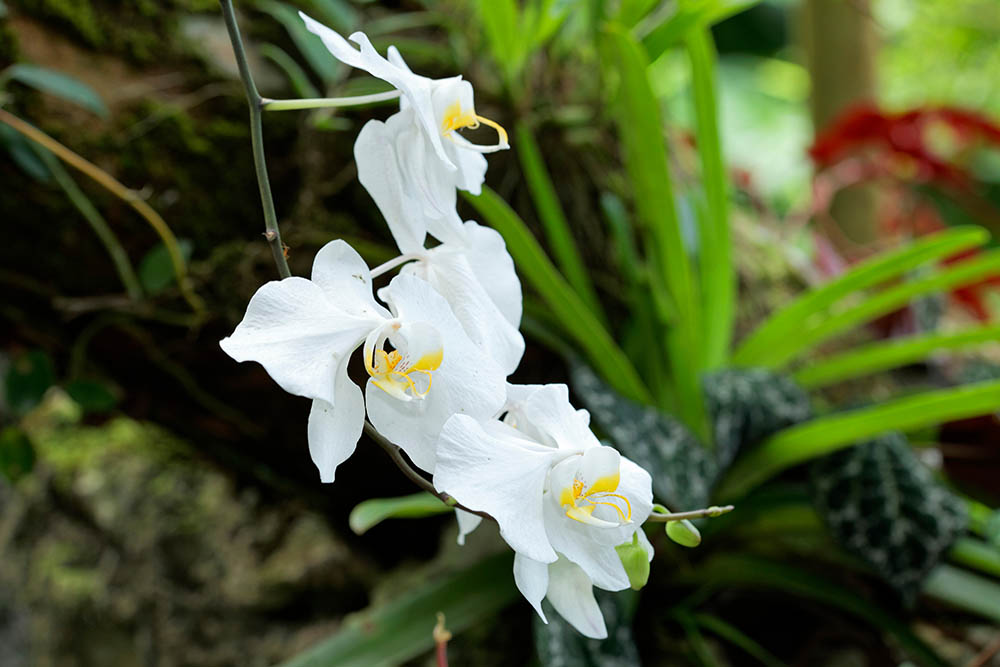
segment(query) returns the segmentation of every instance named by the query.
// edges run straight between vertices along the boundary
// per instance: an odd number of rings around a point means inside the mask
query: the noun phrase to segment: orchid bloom
[[[416,465],[431,472],[435,464],[435,445],[442,425],[455,413],[486,419],[496,414],[505,401],[504,372],[470,340],[445,300],[426,282],[414,276],[397,275],[378,295],[389,306],[388,310],[373,299],[370,270],[355,250],[339,239],[321,248],[314,261],[311,279],[292,277],[264,284],[251,299],[244,317],[231,336],[220,341],[224,351],[238,361],[258,361],[279,385],[289,393],[313,399],[308,426],[309,450],[324,482],[333,482],[336,468],[353,453],[361,433],[366,411],[375,429],[403,449]],[[348,377],[348,361],[357,347],[363,347],[363,365],[369,376],[363,400],[360,388]]]
[[[606,637],[606,628],[592,591],[593,586],[612,591],[627,589],[631,584],[614,546],[631,541],[636,534],[651,559],[653,551],[640,527],[652,510],[651,478],[645,470],[598,441],[589,428],[589,412],[572,408],[565,385],[547,385],[539,387],[508,387],[507,413],[503,420],[479,421],[463,415],[452,416],[441,431],[434,480],[437,489],[450,495],[467,508],[488,513],[498,522],[502,536],[516,552],[514,570],[516,586],[544,619],[541,601],[547,597],[555,609],[585,636],[599,638]]]
[[[352,67],[364,70],[394,86],[401,94],[400,110],[384,123],[374,121],[365,126],[375,144],[394,147],[401,162],[406,165],[407,190],[418,206],[412,213],[433,220],[451,220],[455,217],[456,188],[479,194],[487,164],[482,154],[509,148],[507,133],[500,125],[475,113],[472,85],[458,76],[442,79],[432,79],[412,73],[394,46],[388,49],[388,58],[380,56],[364,33],[356,32],[349,36],[361,49],[355,48],[338,33],[300,12],[308,30],[316,34],[334,57]],[[457,132],[465,128],[475,129],[482,124],[493,128],[498,134],[497,143],[489,145],[472,144]],[[371,179],[361,174],[364,183]]]

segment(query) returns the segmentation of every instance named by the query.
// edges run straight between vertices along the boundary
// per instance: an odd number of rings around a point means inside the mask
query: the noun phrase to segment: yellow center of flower
[[[615,493],[620,481],[620,476],[617,471],[612,475],[599,478],[588,487],[584,482],[575,478],[572,485],[563,489],[560,494],[559,502],[566,510],[566,516],[579,522],[601,526],[613,526],[617,524],[593,517],[593,513],[597,506],[606,506],[613,507],[621,520],[621,524],[629,523],[631,519],[631,505],[628,499],[623,495]]]
[[[424,398],[430,391],[432,380],[432,372],[439,368],[443,359],[443,350],[439,349],[423,356],[413,363],[409,363],[396,349],[387,353],[381,349],[376,349],[370,358],[366,357],[365,361],[366,369],[373,380],[374,384],[394,397],[406,400],[414,398]],[[423,378],[414,379],[414,374],[421,374]],[[426,385],[419,381],[426,379]]]
[[[462,111],[460,101],[456,101],[446,109],[442,123],[442,134],[447,135],[454,131],[466,128],[476,129],[482,124],[492,127],[498,134],[498,146],[508,146],[508,135],[506,130],[496,122],[476,114],[472,111]]]

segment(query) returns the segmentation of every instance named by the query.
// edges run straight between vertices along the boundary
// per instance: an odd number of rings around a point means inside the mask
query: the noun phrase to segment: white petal
[[[463,226],[464,247],[477,278],[504,316],[515,328],[519,328],[522,314],[522,292],[521,285],[516,273],[513,261],[500,234],[494,230],[471,221],[466,221]]]
[[[414,197],[412,190],[405,187],[404,176],[395,147],[398,140],[414,140],[404,135],[416,135],[416,141],[425,141],[414,128],[397,114],[384,123],[373,119],[364,125],[355,142],[354,153],[360,182],[369,192],[386,221],[401,253],[410,253],[423,250],[426,231],[425,217],[417,214],[423,205]]]
[[[515,583],[518,589],[535,610],[544,622],[548,622],[541,605],[542,600],[545,596],[549,583],[549,565],[529,558],[519,553],[515,553],[513,571]]]
[[[567,451],[580,451],[601,445],[589,428],[589,420],[582,417],[569,401],[567,387],[563,384],[549,384],[531,394],[521,405],[519,412],[519,429],[529,433],[538,440]]]
[[[399,131],[395,136],[396,159],[402,176],[401,181],[409,194],[419,206],[408,213],[413,216],[422,215],[427,218],[427,224],[440,234],[441,229],[453,228],[457,230],[461,227],[461,221],[456,212],[457,194],[455,190],[456,174],[449,162],[442,161],[434,152],[433,144],[419,128],[411,122],[409,131]],[[392,121],[398,116],[400,126],[414,113],[407,109],[399,112],[388,120]]]
[[[651,562],[654,556],[654,549],[644,530],[639,526],[636,531],[638,535],[638,540],[640,544],[647,553],[648,561]]]
[[[584,636],[595,639],[607,639],[606,625],[599,606],[594,596],[592,583],[583,570],[563,557],[549,565],[549,579],[547,598],[557,612]]]
[[[643,524],[648,518],[652,510],[653,496],[651,486],[651,478],[648,472],[627,458],[621,457],[620,482],[616,492],[628,498],[631,504],[632,514],[632,522],[637,525]]]
[[[334,481],[336,468],[353,454],[363,429],[365,410],[361,391],[347,375],[345,362],[338,370],[336,385],[337,403],[336,408],[323,400],[313,400],[308,423],[308,438],[310,454],[320,473],[321,481],[327,484]]]
[[[515,371],[524,353],[524,340],[517,328],[510,324],[489,297],[483,286],[479,282],[464,253],[444,245],[429,251],[424,259],[405,266],[402,272],[417,275],[426,280],[446,299],[471,340],[498,363],[507,376]]]
[[[374,298],[370,273],[368,266],[355,249],[346,242],[338,239],[328,243],[316,254],[312,269],[311,280],[325,291],[330,301],[349,314],[365,318],[386,318],[390,316],[387,310],[377,303]]]
[[[458,167],[455,175],[456,187],[477,196],[481,193],[487,167],[487,161],[483,154],[475,150],[469,148],[470,142],[463,137],[454,132],[442,144],[451,161]]]
[[[403,449],[416,465],[430,472],[434,471],[437,438],[445,422],[454,414],[465,414],[477,419],[490,419],[498,413],[505,401],[505,372],[471,341],[445,301],[428,283],[414,276],[398,274],[380,294],[389,304],[399,320],[406,322],[427,322],[440,332],[443,343],[443,360],[431,377],[431,385],[424,399],[403,402],[390,396],[370,383],[366,393],[368,413],[374,426],[384,435]]]
[[[610,484],[615,488],[601,488],[601,491],[614,491],[618,486],[620,478],[620,468],[621,456],[618,451],[611,447],[601,446],[588,449],[580,458],[576,478],[583,483],[587,491],[591,491],[593,486]]]
[[[479,526],[483,519],[478,515],[470,513],[460,509],[456,509],[455,512],[459,530],[458,535],[457,542],[460,546],[465,544],[466,536],[475,530]]]
[[[512,429],[492,428],[488,434],[475,419],[462,415],[455,415],[444,425],[439,442],[434,480],[435,488],[452,496],[466,507],[488,513],[498,522],[502,536],[515,551],[540,562],[552,562],[557,558],[546,536],[543,515],[543,493],[546,477],[555,452],[523,439]]]
[[[611,591],[622,590],[630,586],[627,575],[614,547],[630,538],[635,529],[635,524],[613,527],[597,527],[574,520],[566,516],[565,512],[554,499],[547,496],[543,505],[547,535],[552,546],[557,552],[579,565],[596,586]],[[606,515],[599,518],[615,518]]]
[[[289,393],[325,401],[335,405],[334,371],[363,340],[370,330],[379,325],[381,320],[350,315],[331,301],[329,295],[317,284],[298,276],[264,284],[249,301],[246,314],[231,336],[221,340],[220,345],[226,353],[238,361],[255,361],[261,364],[273,379]]]

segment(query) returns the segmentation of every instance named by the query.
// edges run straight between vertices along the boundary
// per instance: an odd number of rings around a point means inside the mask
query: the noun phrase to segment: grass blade
[[[595,369],[621,394],[634,400],[646,403],[652,402],[650,394],[633,365],[600,322],[560,274],[525,224],[510,206],[492,190],[484,186],[481,196],[465,195],[466,199],[472,204],[488,223],[502,235],[519,271],[542,297],[562,327],[564,332],[578,343]]]
[[[700,2],[680,3],[675,13],[647,33],[641,41],[650,61],[654,61],[668,49],[679,43],[693,31],[705,29],[733,15],[758,4],[761,0],[705,0]]]
[[[8,80],[14,80],[43,92],[56,96],[85,108],[101,118],[107,118],[109,114],[107,106],[93,88],[79,80],[61,72],[44,67],[26,63],[17,63],[0,72],[0,88],[3,88]]]
[[[412,589],[386,604],[369,608],[350,617],[336,634],[284,663],[279,667],[393,667],[413,659],[434,646],[432,632],[437,612],[443,612],[448,620],[448,630],[457,634],[475,623],[491,616],[510,604],[518,595],[512,576],[512,556],[505,553],[485,560],[467,569]]]
[[[683,237],[676,207],[663,132],[659,105],[653,93],[647,73],[648,62],[640,46],[625,28],[613,24],[605,30],[603,43],[610,56],[609,62],[620,80],[617,102],[614,111],[623,148],[626,168],[634,189],[634,200],[650,259],[652,289],[664,292],[669,298],[673,314],[667,342],[668,354],[677,388],[678,414],[685,423],[703,437],[708,432],[700,384],[703,355],[703,337],[697,284]]]
[[[974,613],[1000,624],[1000,584],[994,581],[946,564],[940,564],[929,576],[925,583],[923,591],[925,595],[940,600],[965,611]]]
[[[586,268],[573,239],[569,224],[560,203],[553,183],[531,129],[524,123],[518,125],[514,137],[517,151],[526,181],[556,263],[569,283],[599,318],[607,322]]]
[[[734,364],[745,366],[759,364],[761,359],[784,341],[799,334],[810,318],[822,316],[830,306],[852,293],[875,286],[902,275],[926,263],[942,259],[984,244],[989,240],[989,233],[981,227],[965,225],[924,237],[897,249],[881,253],[858,264],[837,278],[821,286],[814,288],[769,318],[741,343],[733,357]]]
[[[320,92],[311,82],[308,75],[297,62],[282,49],[270,43],[265,43],[258,46],[260,55],[268,59],[282,70],[296,94],[299,98],[321,98]]]
[[[706,27],[688,32],[686,45],[692,70],[693,97],[697,131],[697,142],[706,207],[705,214],[698,216],[700,247],[699,263],[702,295],[702,312],[704,316],[705,364],[708,370],[722,365],[728,357],[734,316],[735,279],[731,254],[731,243],[728,219],[728,180],[723,160],[717,113],[715,61],[717,56],[711,34]]]
[[[780,431],[737,461],[727,474],[716,495],[720,499],[731,499],[741,496],[760,483],[788,468],[891,430],[912,430],[952,420],[987,414],[1000,409],[1000,381],[991,381],[915,394],[876,405],[817,418]]]
[[[988,325],[968,329],[957,333],[936,333],[874,343],[845,352],[811,364],[796,372],[793,377],[806,388],[813,389],[921,361],[940,350],[960,348],[988,342],[1000,341],[1000,325]]]
[[[716,615],[704,613],[696,613],[691,616],[695,622],[706,630],[727,641],[740,649],[767,667],[784,667],[784,663],[752,638],[731,624]]]

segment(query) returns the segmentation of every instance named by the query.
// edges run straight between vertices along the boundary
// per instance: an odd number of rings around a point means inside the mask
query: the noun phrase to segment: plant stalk
[[[309,98],[286,100],[278,100],[266,98],[259,98],[259,110],[268,111],[303,110],[322,108],[340,108],[358,106],[392,100],[399,98],[400,93],[397,89],[380,93],[356,96],[327,98]]]

